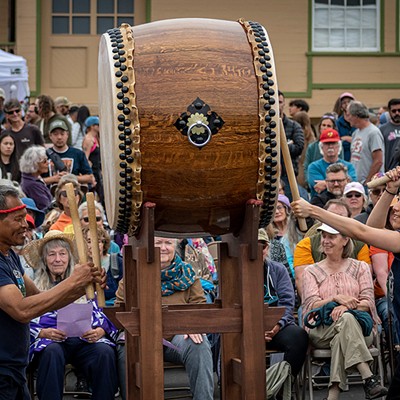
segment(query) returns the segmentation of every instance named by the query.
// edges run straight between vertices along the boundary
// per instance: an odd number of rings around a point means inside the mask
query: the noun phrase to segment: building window
[[[95,34],[99,35],[111,28],[119,26],[123,23],[134,24],[134,0],[52,0],[52,34],[77,34],[82,35]]]
[[[312,51],[333,51],[360,52],[379,51],[379,36],[380,32],[379,17],[379,0],[313,0]]]
[[[134,2],[131,0],[97,0],[97,22],[96,26],[97,34],[102,34],[111,28],[119,26],[123,23],[134,24]]]

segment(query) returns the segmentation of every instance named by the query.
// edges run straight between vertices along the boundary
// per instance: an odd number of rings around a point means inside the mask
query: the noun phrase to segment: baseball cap
[[[328,233],[333,234],[335,235],[341,233],[330,226],[324,223],[316,229],[319,231],[323,231]]]
[[[352,93],[348,92],[345,92],[340,95],[340,100],[341,100],[346,97],[351,98],[353,100],[355,99],[354,95]]]
[[[269,238],[267,233],[265,229],[264,228],[260,228],[258,231],[258,241],[266,241],[264,242],[269,243]]]
[[[49,130],[50,133],[54,130],[58,128],[59,128],[65,131],[69,131],[69,129],[65,121],[61,119],[56,119],[50,123]]]
[[[35,229],[35,224],[34,220],[32,216],[28,214],[26,214],[26,221],[27,221],[30,228]]]
[[[365,191],[363,186],[361,183],[357,182],[351,182],[345,185],[344,192],[343,194],[345,195],[350,192],[357,192],[362,194],[365,195]]]
[[[4,89],[0,88],[0,98],[6,99],[5,98],[5,93]]]
[[[86,127],[90,127],[94,125],[99,125],[99,117],[97,116],[89,116],[85,121],[85,123]]]
[[[322,143],[329,142],[338,142],[340,141],[340,137],[338,131],[334,129],[330,128],[324,129],[321,133],[319,141]]]
[[[59,96],[61,97],[57,97],[54,101],[55,106],[67,106],[69,107],[71,103],[68,99],[68,98],[64,96]]]

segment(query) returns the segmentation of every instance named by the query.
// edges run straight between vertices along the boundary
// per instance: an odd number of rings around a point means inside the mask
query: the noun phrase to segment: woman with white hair
[[[43,146],[31,146],[22,155],[19,162],[21,173],[21,187],[26,196],[34,200],[39,210],[45,211],[50,205],[53,198],[49,190],[40,175],[47,172],[48,166],[48,161],[45,149]]]
[[[50,311],[30,321],[30,359],[37,368],[37,376],[36,387],[39,399],[62,400],[63,396],[65,364],[71,363],[91,382],[92,392],[92,399],[113,399],[117,390],[118,380],[117,375],[114,337],[116,337],[117,329],[99,308],[96,300],[89,300],[84,306],[89,306],[88,328],[83,328],[80,334],[72,317],[66,328],[71,329],[71,326],[76,328],[69,333],[58,326],[61,316],[61,310]],[[43,239],[31,242],[25,247],[23,254],[30,266],[36,270],[35,283],[39,290],[46,291],[57,285],[72,274],[75,265],[76,251],[72,235],[65,234],[59,231],[49,231]]]

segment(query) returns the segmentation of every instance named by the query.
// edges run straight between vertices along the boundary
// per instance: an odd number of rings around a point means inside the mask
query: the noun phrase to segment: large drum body
[[[235,22],[205,19],[176,19],[156,22],[134,27],[126,25],[108,31],[101,39],[99,57],[99,95],[101,130],[101,151],[107,213],[111,225],[119,231],[134,234],[140,229],[141,208],[146,201],[156,203],[155,226],[158,231],[179,235],[237,233],[242,225],[246,202],[254,198],[263,201],[260,224],[266,225],[273,215],[277,196],[279,175],[279,116],[277,86],[271,46],[265,29],[257,23],[241,21]]]

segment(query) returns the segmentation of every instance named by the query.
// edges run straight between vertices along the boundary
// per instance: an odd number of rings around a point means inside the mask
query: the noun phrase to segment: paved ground
[[[341,393],[340,400],[361,400],[365,398],[363,388],[361,384],[355,384],[350,386],[349,391]],[[165,378],[166,382],[166,385],[170,387],[185,386],[187,383],[186,379],[179,373],[174,373]],[[165,400],[170,399],[174,395],[178,394],[185,397],[178,397],[182,400],[188,400],[192,399],[188,391],[181,391],[177,392],[169,391],[165,391]],[[314,389],[314,400],[321,400],[327,397],[327,389]],[[67,388],[72,388],[75,381],[73,377],[67,379]],[[219,388],[215,387],[214,400],[220,400]],[[75,398],[71,395],[64,395],[64,400],[68,399],[71,400]],[[307,389],[305,400],[311,400]],[[116,400],[121,400],[121,397],[117,397]]]

